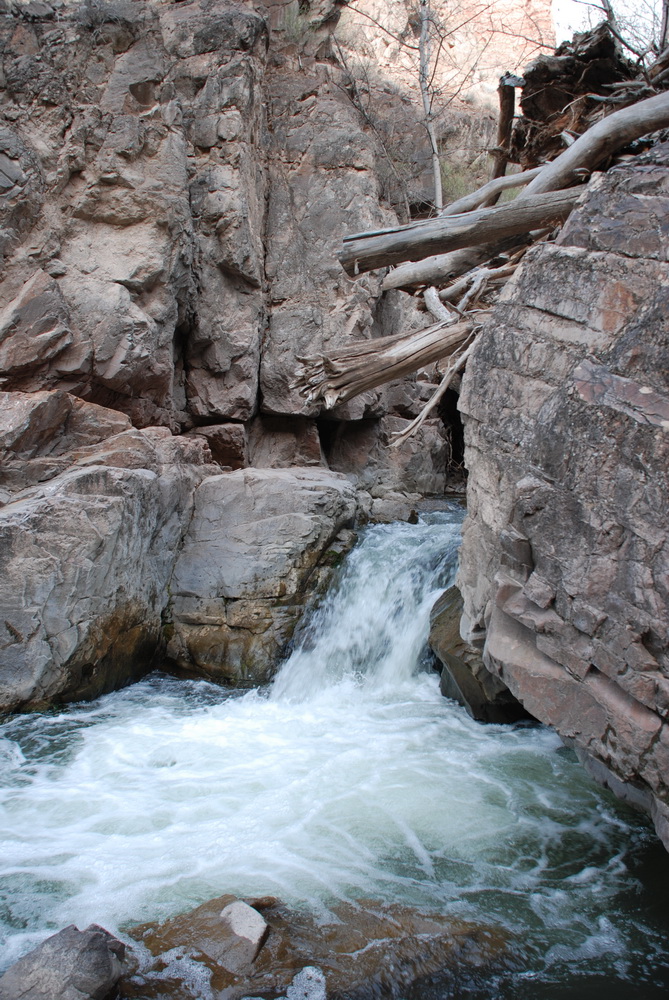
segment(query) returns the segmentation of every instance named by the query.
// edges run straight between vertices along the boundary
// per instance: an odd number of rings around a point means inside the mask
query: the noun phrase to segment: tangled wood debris
[[[382,286],[384,290],[399,288],[422,295],[427,312],[438,322],[426,329],[407,335],[354,342],[327,355],[302,359],[293,385],[311,400],[322,400],[328,408],[442,359],[449,362],[438,388],[416,419],[392,442],[398,446],[419,428],[465,365],[484,317],[532,244],[553,237],[579,201],[593,170],[607,170],[621,154],[640,151],[629,145],[669,127],[669,63],[669,49],[664,50],[649,69],[641,70],[623,58],[606,24],[561,46],[553,56],[540,57],[530,69],[524,82],[523,115],[516,122],[512,138],[509,124],[510,84],[504,77],[499,93],[505,120],[494,155],[493,178],[478,190],[448,205],[436,217],[393,228],[345,236],[338,259],[351,278],[373,269],[390,267]],[[499,176],[502,162],[518,162],[524,169],[518,173]],[[522,188],[513,201],[498,206],[494,203],[505,190]],[[528,111],[537,117],[528,121]]]

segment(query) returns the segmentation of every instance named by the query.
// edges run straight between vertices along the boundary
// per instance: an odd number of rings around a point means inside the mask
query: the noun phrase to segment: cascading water
[[[519,968],[476,997],[575,996],[574,984],[590,976],[613,996],[648,998],[668,982],[667,924],[644,881],[666,884],[669,866],[646,824],[594,785],[552,732],[540,726],[481,726],[439,695],[437,675],[421,667],[430,607],[453,576],[461,516],[456,510],[426,516],[419,524],[371,527],[350,557],[337,587],[311,621],[300,644],[268,690],[234,696],[207,683],[154,676],[130,688],[58,713],[13,718],[4,724],[0,746],[5,776],[0,848],[4,862],[2,921],[4,935],[3,966],[65,923],[100,923],[117,933],[131,922],[164,918],[228,891],[239,895],[272,894],[322,913],[337,901],[362,898],[395,901],[509,929]]]

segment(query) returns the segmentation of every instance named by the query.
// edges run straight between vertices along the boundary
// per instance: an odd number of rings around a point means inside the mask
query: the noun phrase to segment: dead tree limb
[[[518,205],[522,201],[529,201],[534,196],[564,188],[578,180],[583,170],[592,171],[614,152],[630,142],[658,129],[669,127],[669,92],[664,92],[619,110],[600,120],[585,132],[567,149],[555,159],[543,167],[538,175],[517,198],[514,204]]]
[[[455,323],[451,320],[408,335],[357,342],[326,356],[300,359],[301,365],[291,387],[297,389],[311,401],[322,399],[328,409],[359,394],[394,380],[448,356],[471,335],[474,325],[471,321]]]
[[[530,170],[519,173],[493,179],[475,191],[451,203],[442,210],[440,216],[459,214],[477,209],[485,204],[505,190],[527,185],[545,168],[537,167]]]
[[[445,373],[437,389],[415,419],[401,432],[394,437],[391,443],[391,447],[398,447],[419,429],[433,410],[444,396],[455,376],[464,366],[474,347],[473,341],[461,351],[452,355],[453,361]]]
[[[423,296],[427,309],[438,322],[446,321],[455,318],[447,306],[444,305],[440,299],[438,291],[433,285],[424,290]]]
[[[421,285],[438,285],[459,277],[495,255],[495,250],[487,246],[455,251],[451,253],[431,256],[417,262],[404,263],[390,271],[385,277],[382,284],[382,290],[386,291],[395,288],[409,288]]]
[[[499,110],[498,129],[496,146],[493,152],[494,162],[492,174],[492,179],[504,177],[508,161],[515,109],[515,87],[507,83],[508,74],[500,78],[498,90],[499,102]]]
[[[453,216],[441,217],[390,233],[347,241],[338,257],[346,272],[351,276],[380,267],[407,261],[415,261],[434,254],[475,246],[545,227],[550,222],[562,222],[568,216],[583,192],[583,188],[572,188],[565,191],[552,191],[535,198],[524,197],[508,204]]]

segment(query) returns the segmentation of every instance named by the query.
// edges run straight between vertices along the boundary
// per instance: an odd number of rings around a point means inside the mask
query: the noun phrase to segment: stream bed
[[[452,510],[423,516],[417,525],[399,524],[367,528],[341,572],[339,581],[302,635],[299,645],[268,689],[235,694],[203,681],[182,681],[159,674],[96,701],[49,713],[9,718],[0,729],[1,812],[0,970],[63,925],[98,923],[121,935],[136,922],[165,919],[220,894],[276,896],[327,921],[330,907],[363,899],[402,904],[508,930],[513,968],[433,997],[502,998],[576,998],[606,989],[607,1000],[655,1000],[669,991],[669,859],[646,821],[592,782],[554,732],[540,725],[484,726],[471,720],[462,708],[442,698],[425,649],[430,607],[454,575],[462,512],[454,504]]]

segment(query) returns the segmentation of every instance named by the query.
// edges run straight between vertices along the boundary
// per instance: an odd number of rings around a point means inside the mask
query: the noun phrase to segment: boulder
[[[150,432],[124,432],[103,443],[101,452],[92,449],[81,462],[45,484],[12,496],[0,512],[0,605],[3,610],[0,631],[0,710],[43,707],[53,702],[89,698],[116,688],[147,671],[163,639],[161,614],[168,601],[168,585],[179,545],[191,512],[194,487],[209,470],[204,441],[174,438],[165,428]]]
[[[478,721],[489,723],[512,723],[529,716],[523,707],[511,693],[501,679],[486,668],[479,650],[461,638],[459,626],[464,603],[457,587],[452,585],[436,602],[431,613],[428,643],[441,665],[441,676],[440,687],[442,695],[455,701],[464,706],[471,717]]]
[[[113,995],[116,985],[123,974],[129,971],[126,959],[126,945],[100,926],[93,924],[81,932],[72,924],[45,940],[42,944],[11,966],[0,979],[0,1000],[104,1000]]]
[[[204,438],[208,443],[212,456],[213,461],[222,466],[233,470],[243,468],[249,464],[248,457],[248,450],[247,431],[245,425],[238,423],[225,423],[197,427],[188,432],[191,436],[198,435]]]
[[[329,572],[327,553],[341,532],[352,524],[356,509],[355,490],[345,477],[323,470],[293,469],[247,469],[206,479],[196,491],[194,512],[171,578],[171,636],[167,654],[177,667],[216,679],[239,683],[256,683],[268,678],[294,629],[310,592],[322,585]],[[352,544],[352,534],[347,533],[347,545]]]

